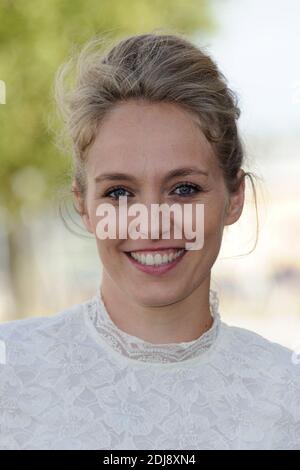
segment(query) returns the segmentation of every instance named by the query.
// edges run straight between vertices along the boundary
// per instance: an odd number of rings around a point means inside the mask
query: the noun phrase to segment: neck
[[[188,342],[195,340],[208,330],[212,326],[213,320],[210,310],[209,299],[210,275],[190,294],[184,298],[179,299],[172,303],[167,305],[159,306],[143,305],[127,293],[123,291],[107,276],[103,273],[102,283],[100,288],[103,301],[111,319],[116,325],[120,329],[131,335],[138,337],[154,344],[162,344]]]

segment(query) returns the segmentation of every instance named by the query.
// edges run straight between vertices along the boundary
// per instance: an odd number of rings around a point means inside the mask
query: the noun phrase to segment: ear
[[[244,204],[245,194],[245,172],[241,168],[237,174],[237,179],[239,182],[237,189],[234,192],[230,193],[225,216],[225,221],[224,225],[230,225],[236,222],[241,216]]]
[[[72,191],[74,198],[75,202],[75,206],[81,217],[87,230],[91,233],[94,233],[92,227],[92,225],[90,219],[89,214],[85,206],[86,206],[84,198],[82,194],[82,192],[79,188],[77,182],[74,180],[72,183]]]

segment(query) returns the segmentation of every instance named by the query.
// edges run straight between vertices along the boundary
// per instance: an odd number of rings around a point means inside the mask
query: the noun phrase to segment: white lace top
[[[147,450],[190,449],[300,449],[300,365],[294,360],[292,351],[249,330],[228,325],[220,319],[217,291],[210,290],[210,301],[213,325],[195,341],[169,344],[152,344],[122,331],[112,322],[99,293],[87,301],[50,316],[7,322],[0,327],[0,449],[143,449]]]

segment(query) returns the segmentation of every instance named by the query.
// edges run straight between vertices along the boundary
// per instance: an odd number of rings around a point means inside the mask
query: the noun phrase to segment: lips
[[[138,269],[146,273],[155,275],[162,274],[172,269],[179,263],[186,253],[186,250],[183,248],[173,249],[175,248],[169,248],[164,250],[146,251],[138,250],[130,252],[125,253],[128,258],[133,265]]]

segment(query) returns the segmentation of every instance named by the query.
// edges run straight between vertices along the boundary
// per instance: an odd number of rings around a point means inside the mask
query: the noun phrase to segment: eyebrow
[[[182,177],[194,175],[201,175],[208,176],[208,172],[200,169],[197,167],[182,167],[175,169],[168,172],[163,179],[163,182],[166,182],[176,177]],[[137,182],[137,178],[132,175],[125,173],[115,172],[113,173],[107,173],[96,176],[95,179],[96,182],[101,182],[105,180],[115,181],[118,180],[124,180],[133,182]]]

